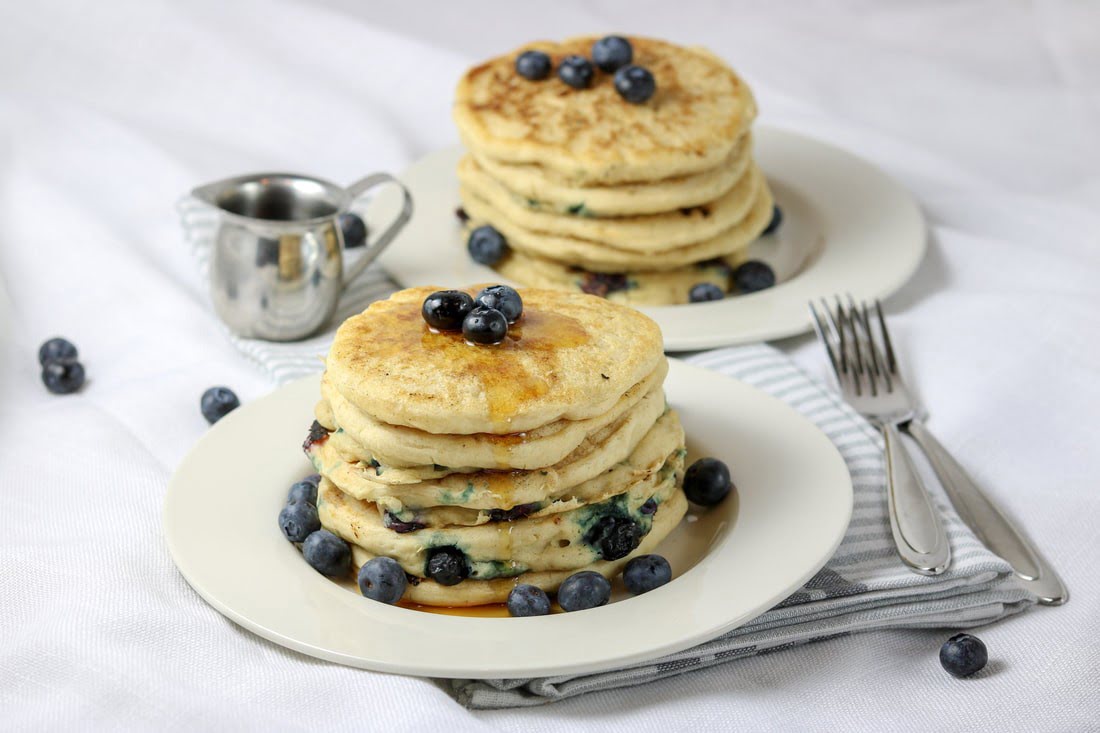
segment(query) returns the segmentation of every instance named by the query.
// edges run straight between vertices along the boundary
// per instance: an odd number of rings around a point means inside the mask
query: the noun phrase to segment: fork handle
[[[950,562],[950,546],[941,520],[902,442],[896,424],[884,423],[881,428],[884,437],[887,466],[888,506],[892,533],[900,557],[913,571],[925,575],[938,575],[946,570]]]
[[[914,420],[907,425],[907,431],[918,443],[928,458],[960,516],[990,550],[1006,560],[1027,588],[1037,595],[1040,603],[1047,605],[1059,605],[1068,601],[1068,590],[1053,569],[992,502],[984,494],[958,463],[920,421]]]

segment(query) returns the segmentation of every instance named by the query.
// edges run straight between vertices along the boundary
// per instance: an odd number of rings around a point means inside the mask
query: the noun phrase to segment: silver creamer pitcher
[[[332,317],[342,290],[380,254],[412,216],[413,204],[408,190],[393,177],[383,172],[367,176],[345,189],[322,179],[287,173],[262,173],[226,179],[195,188],[192,195],[219,210],[219,222],[210,259],[211,298],[217,315],[239,336],[277,341],[299,340],[316,332]],[[389,183],[400,187],[404,195],[403,209],[394,221],[364,249],[355,262],[344,272],[343,237],[338,218],[356,199],[377,186]]]

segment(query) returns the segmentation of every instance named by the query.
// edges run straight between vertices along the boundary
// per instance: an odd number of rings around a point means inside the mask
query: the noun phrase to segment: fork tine
[[[838,366],[837,358],[820,316],[813,302],[812,300],[808,304],[813,320],[814,329],[819,341],[824,347],[827,353],[829,361],[835,377],[840,381],[840,374]]]
[[[845,314],[845,319],[851,332],[853,349],[856,363],[855,370],[859,380],[866,379],[866,386],[872,396],[877,395],[877,387],[874,376],[870,370],[870,358],[865,358],[866,344],[866,335],[861,327],[858,310],[855,306],[854,299],[848,294],[849,307]],[[840,307],[840,298],[838,297],[838,307]]]
[[[836,319],[840,336],[840,346],[843,371],[850,376],[854,386],[854,391],[857,396],[862,395],[862,387],[860,377],[862,370],[856,333],[844,311],[843,304],[839,296],[834,296],[836,301]],[[852,348],[854,351],[854,358],[850,358]]]
[[[885,373],[879,349],[877,346],[870,320],[867,301],[863,301],[858,307],[860,316],[860,323],[862,328],[866,334],[869,342],[869,353],[871,361],[871,369],[874,375],[878,379],[885,378],[887,381],[887,391],[889,391],[889,386],[888,377]],[[857,307],[854,302],[853,300],[853,307]]]
[[[848,375],[848,369],[847,354],[845,346],[845,339],[843,331],[833,314],[830,307],[824,298],[822,298],[823,311],[826,317],[837,345],[839,368],[841,374]]]
[[[885,355],[885,362],[888,373],[892,376],[896,376],[898,372],[896,359],[887,327],[885,321],[880,301],[876,298],[875,305],[881,332],[883,338]]]

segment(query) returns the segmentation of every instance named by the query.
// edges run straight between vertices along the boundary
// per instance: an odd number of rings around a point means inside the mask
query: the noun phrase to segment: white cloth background
[[[368,3],[5,2],[0,8],[0,622],[0,721],[14,729],[290,729],[487,730],[852,729],[1095,730],[1100,719],[1100,584],[1097,580],[1100,364],[1100,9],[1089,3],[834,4],[626,3]],[[935,236],[921,271],[888,305],[909,375],[931,409],[931,427],[1054,560],[1074,595],[1067,607],[1032,611],[980,630],[994,661],[993,673],[964,683],[946,676],[935,659],[944,632],[874,632],[755,658],[629,690],[595,694],[537,709],[469,713],[430,682],[352,670],[300,657],[244,633],[204,604],[175,572],[160,536],[160,502],[169,473],[205,427],[196,403],[207,385],[228,383],[247,401],[273,386],[215,327],[172,206],[196,182],[258,168],[297,169],[348,182],[369,170],[399,170],[419,155],[455,140],[448,109],[454,81],[465,65],[534,37],[559,37],[592,30],[640,32],[708,45],[735,65],[757,90],[764,124],[783,125],[838,143],[878,163],[918,195]],[[91,378],[81,395],[55,398],[40,388],[34,350],[55,333],[77,342]],[[825,374],[816,346],[803,337],[779,344],[812,374]]]

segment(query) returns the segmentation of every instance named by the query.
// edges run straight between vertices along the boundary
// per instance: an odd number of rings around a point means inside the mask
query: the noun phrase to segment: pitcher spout
[[[198,186],[191,190],[192,196],[206,204],[216,208],[220,208],[219,201],[219,197],[226,189],[228,181],[222,180]]]

